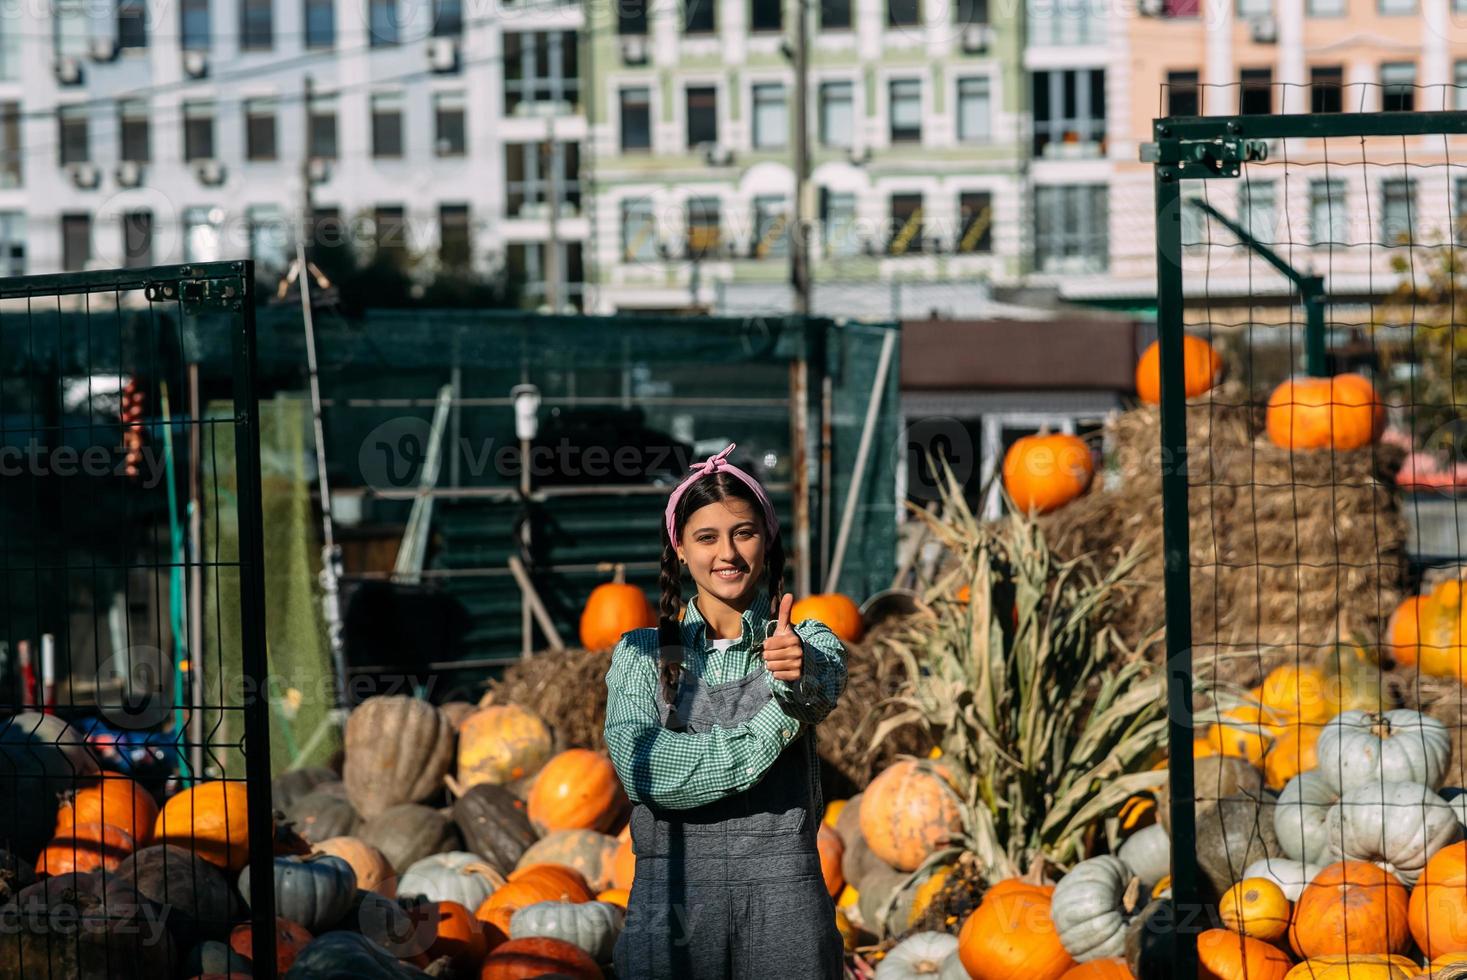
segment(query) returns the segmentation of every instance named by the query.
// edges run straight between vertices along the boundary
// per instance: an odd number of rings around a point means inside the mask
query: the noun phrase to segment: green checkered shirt
[[[832,631],[818,620],[808,619],[792,626],[802,642],[804,657],[801,680],[792,685],[769,674],[762,661],[762,644],[772,605],[763,588],[742,616],[742,635],[724,651],[715,650],[706,640],[706,623],[690,600],[681,626],[685,649],[683,670],[710,685],[738,680],[754,670],[763,672],[774,696],[752,719],[734,728],[695,733],[671,731],[661,726],[657,702],[659,644],[655,627],[627,632],[615,648],[607,675],[608,701],[604,734],[611,759],[631,800],[670,809],[689,809],[752,788],[806,725],[817,725],[833,709],[846,683],[845,648]]]

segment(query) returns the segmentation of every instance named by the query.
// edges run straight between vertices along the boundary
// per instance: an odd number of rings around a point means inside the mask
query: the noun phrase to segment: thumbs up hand
[[[774,633],[764,640],[763,657],[767,670],[777,679],[791,683],[797,682],[801,678],[804,656],[803,648],[800,638],[789,625],[793,601],[793,595],[787,592],[782,595],[778,609],[778,617]]]

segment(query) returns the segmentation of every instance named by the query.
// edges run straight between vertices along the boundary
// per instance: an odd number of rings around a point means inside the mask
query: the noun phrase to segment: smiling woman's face
[[[761,519],[751,505],[740,499],[731,499],[706,505],[691,514],[684,525],[678,555],[686,561],[692,577],[701,592],[717,598],[735,607],[746,594],[751,595],[763,573],[766,541]]]

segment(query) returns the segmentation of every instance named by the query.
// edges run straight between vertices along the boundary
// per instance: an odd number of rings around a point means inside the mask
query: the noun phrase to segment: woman
[[[623,930],[613,960],[619,980],[733,978],[839,980],[842,974],[842,946],[815,842],[823,810],[814,727],[831,711],[846,683],[845,649],[830,630],[814,619],[790,626],[791,596],[783,590],[784,551],[773,506],[758,481],[726,461],[733,444],[699,465],[672,493],[666,505],[659,627],[627,632],[614,651],[609,672],[605,738],[616,769],[634,804],[630,828],[637,866]],[[686,567],[698,590],[680,623],[682,568]],[[779,596],[777,619],[771,623],[772,596]]]

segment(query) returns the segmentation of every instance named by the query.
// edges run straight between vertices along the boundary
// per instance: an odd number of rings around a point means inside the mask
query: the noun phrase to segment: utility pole
[[[795,0],[794,77],[794,148],[795,198],[793,203],[795,212],[794,231],[790,249],[791,271],[795,313],[801,317],[810,314],[809,230],[812,224],[808,206],[809,182],[808,93],[808,0]]]

